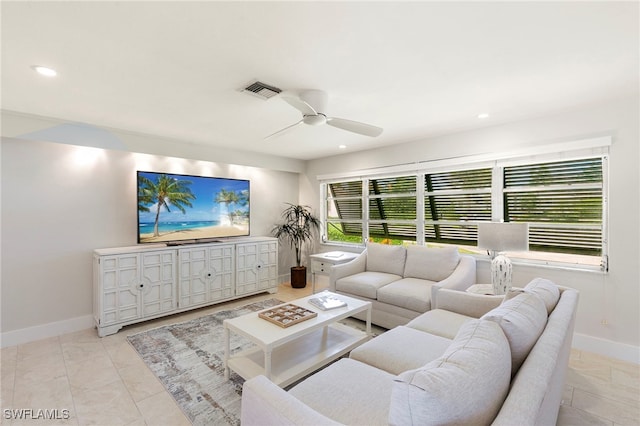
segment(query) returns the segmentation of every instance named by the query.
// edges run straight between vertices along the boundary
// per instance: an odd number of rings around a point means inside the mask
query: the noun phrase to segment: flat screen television
[[[212,240],[219,238],[242,236],[248,236],[250,232],[250,181],[228,178],[197,176],[141,171],[137,171],[138,231],[138,243],[159,243],[176,244]]]

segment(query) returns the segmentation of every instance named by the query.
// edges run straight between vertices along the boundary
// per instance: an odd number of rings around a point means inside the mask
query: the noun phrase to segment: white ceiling
[[[467,2],[2,2],[2,109],[179,139],[186,142],[275,154],[304,160],[342,153],[336,147],[344,143],[350,152],[549,114],[638,93],[638,2]],[[278,97],[266,101],[238,90],[256,79],[293,92],[303,89],[320,89],[329,92],[329,115],[377,125],[385,129],[381,137],[369,138],[327,126],[316,127],[301,125],[284,135],[264,141],[264,137],[301,119],[300,113]],[[51,66],[59,72],[56,78],[44,78],[29,68],[33,65]],[[476,116],[483,111],[492,115],[481,121]]]

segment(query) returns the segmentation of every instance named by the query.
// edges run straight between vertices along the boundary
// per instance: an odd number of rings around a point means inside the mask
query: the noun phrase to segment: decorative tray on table
[[[302,307],[292,304],[287,304],[285,305],[279,306],[260,313],[258,315],[259,317],[275,324],[281,327],[285,328],[309,319],[316,317],[317,313]]]

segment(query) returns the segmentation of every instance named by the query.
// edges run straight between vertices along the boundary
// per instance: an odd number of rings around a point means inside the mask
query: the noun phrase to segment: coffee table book
[[[322,293],[316,297],[309,299],[309,303],[323,310],[335,309],[347,306],[345,301],[331,294]]]

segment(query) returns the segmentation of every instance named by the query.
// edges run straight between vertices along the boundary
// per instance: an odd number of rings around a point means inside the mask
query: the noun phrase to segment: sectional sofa
[[[511,292],[504,297],[490,297],[445,289],[440,290],[433,309],[407,323],[384,333],[353,350],[348,358],[344,358],[307,378],[288,391],[281,389],[262,375],[244,382],[241,411],[242,425],[445,425],[462,424],[485,425],[556,425],[569,358],[578,298],[577,290],[561,287],[542,279],[535,279],[520,291]]]
[[[460,255],[457,247],[430,247],[414,245],[400,246],[369,243],[365,251],[350,262],[333,266],[330,275],[329,289],[333,292],[365,300],[372,302],[372,322],[388,329],[405,324],[410,320],[431,309],[433,294],[441,289],[465,290],[476,282],[476,261],[472,256]]]

